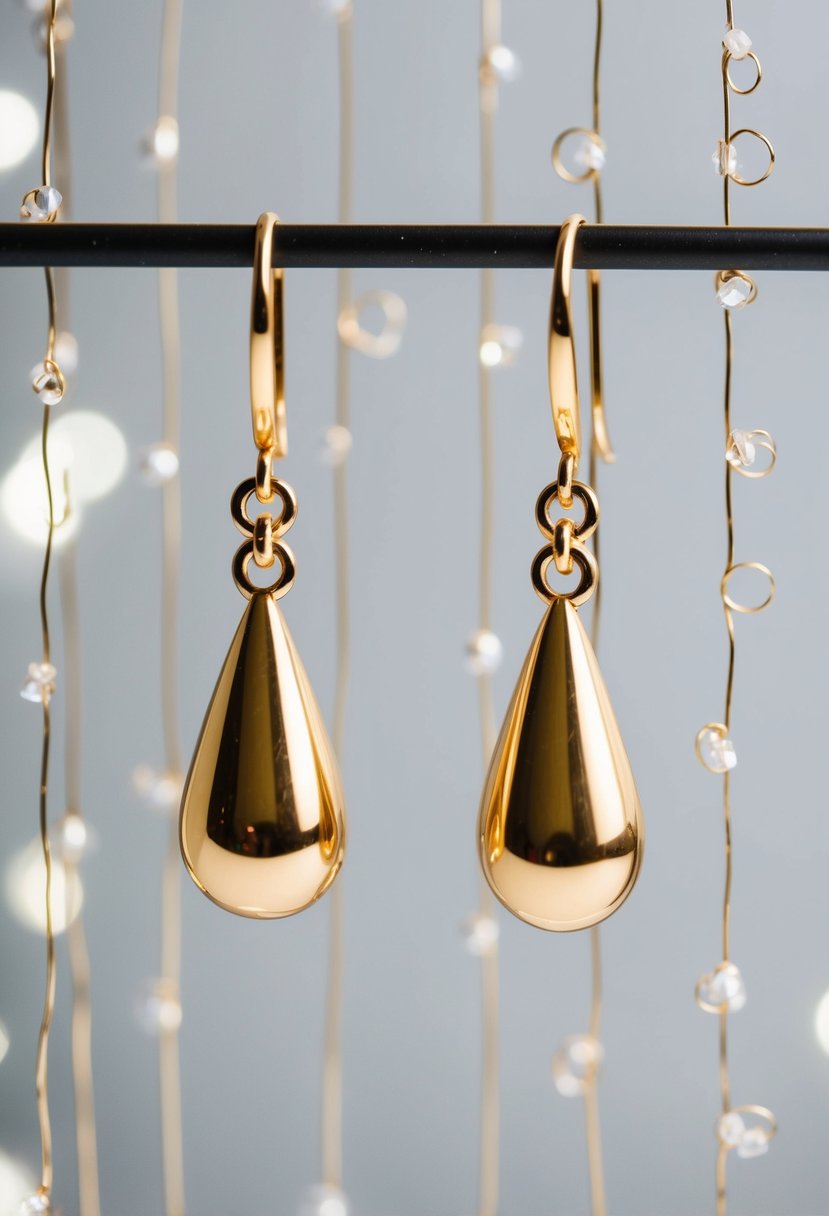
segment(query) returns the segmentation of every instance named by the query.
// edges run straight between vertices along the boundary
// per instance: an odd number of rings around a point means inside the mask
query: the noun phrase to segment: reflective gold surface
[[[633,887],[641,864],[643,844],[641,809],[633,775],[595,655],[574,606],[564,598],[552,601],[535,636],[518,681],[493,756],[482,800],[479,824],[481,859],[485,874],[497,898],[519,918],[539,928],[564,932],[600,923],[621,905]]]
[[[182,856],[193,879],[209,898],[230,912],[261,919],[287,916],[306,908],[327,890],[342,865],[345,841],[343,797],[336,763],[311,687],[278,605],[267,593],[253,594],[232,643],[207,712],[183,794],[180,827]]]
[[[548,375],[552,414],[559,447],[564,453],[572,453],[577,466],[580,453],[581,431],[575,348],[573,337],[572,308],[571,303],[573,259],[578,228],[586,222],[583,216],[575,214],[566,219],[562,225],[556,250],[548,336]]]

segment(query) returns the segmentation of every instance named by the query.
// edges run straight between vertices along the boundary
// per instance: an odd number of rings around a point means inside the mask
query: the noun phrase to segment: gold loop
[[[551,154],[551,160],[556,173],[565,181],[575,184],[580,184],[596,178],[601,170],[588,165],[582,175],[575,174],[566,168],[561,157],[561,151],[564,143],[571,135],[582,135],[597,147],[603,156],[606,151],[606,144],[594,130],[581,127],[571,127],[561,132],[555,140]]]
[[[558,592],[548,585],[546,575],[550,564],[555,558],[553,545],[545,545],[537,554],[532,564],[531,575],[534,588],[539,596],[547,603],[560,599],[567,599],[576,607],[585,602],[593,592],[598,582],[598,565],[592,553],[576,539],[572,540],[570,550],[572,558],[582,574],[574,590],[567,592]]]
[[[747,615],[753,615],[762,611],[770,605],[774,598],[776,590],[775,581],[772,573],[768,567],[761,563],[755,562],[740,562],[732,565],[727,569],[722,578],[720,588],[724,606],[734,612]],[[755,570],[767,577],[769,581],[769,591],[766,599],[757,605],[745,605],[736,601],[729,595],[727,590],[730,579],[734,572],[741,569]]]
[[[273,521],[270,515],[262,512],[257,518],[254,525],[253,540],[253,554],[256,565],[260,568],[265,569],[270,568],[274,563]]]
[[[297,500],[293,488],[285,482],[271,478],[271,492],[268,499],[258,499],[265,502],[273,500],[274,496],[278,496],[282,504],[280,514],[271,520],[271,531],[275,540],[284,535],[293,524],[297,513]],[[231,499],[231,516],[236,527],[245,537],[253,537],[256,525],[247,510],[247,500],[256,490],[256,478],[249,478],[242,481],[236,488]]]
[[[580,523],[574,525],[574,540],[583,541],[589,538],[595,531],[598,525],[600,513],[596,494],[590,486],[579,482],[572,482],[572,495],[584,506],[584,515]],[[552,523],[549,513],[552,503],[558,501],[562,509],[568,509],[561,500],[559,482],[553,482],[542,491],[536,503],[536,523],[543,535],[552,541],[557,524]]]
[[[756,78],[750,87],[742,89],[737,87],[730,76],[728,64],[733,57],[728,51],[725,51],[724,60],[724,68],[726,81],[730,89],[737,95],[745,96],[754,92],[759,85],[762,79],[762,68],[759,60],[754,52],[750,51],[742,58],[752,60],[755,65],[757,72]]]
[[[775,154],[773,146],[766,136],[754,129],[743,128],[731,133],[728,143],[732,144],[740,135],[750,135],[757,139],[764,144],[769,154],[769,164],[764,173],[756,179],[750,180],[745,179],[734,173],[728,175],[735,184],[746,187],[751,187],[759,185],[769,177],[773,170],[775,162]]]
[[[256,224],[251,305],[250,346],[250,393],[254,442],[260,451],[271,451],[275,458],[285,457],[287,450],[287,437],[284,380],[284,270],[272,266],[274,233],[279,220],[275,213],[267,212],[262,214]]]
[[[273,449],[258,451],[257,458],[255,480],[255,490],[258,500],[263,503],[267,503],[273,500],[272,482],[273,478]]]
[[[562,519],[557,522],[554,532],[552,545],[556,569],[561,575],[568,575],[572,573],[573,567],[572,544],[575,530],[573,521],[569,519]]]
[[[248,574],[248,567],[254,555],[254,540],[247,540],[235,553],[232,564],[232,574],[237,587],[244,596],[249,599],[254,595],[260,593],[267,594],[277,600],[289,591],[295,579],[295,561],[292,551],[286,544],[276,543],[273,548],[274,557],[279,560],[281,567],[278,577],[270,586],[261,588],[252,583]]]
[[[749,293],[745,301],[735,306],[738,308],[746,307],[753,302],[757,298],[758,292],[757,284],[751,277],[741,270],[735,269],[721,270],[715,273],[715,292],[718,292],[723,285],[736,279],[739,279],[749,284]]]
[[[407,308],[404,300],[395,293],[384,290],[375,290],[366,293],[345,306],[340,312],[337,321],[338,334],[344,344],[372,358],[383,359],[393,356],[400,347],[407,320]],[[380,332],[376,335],[360,324],[360,312],[373,305],[379,307],[383,314],[384,322]]]
[[[713,771],[706,762],[702,753],[702,741],[705,735],[710,732],[718,736],[718,738],[724,742],[728,740],[729,733],[728,728],[725,724],[716,722],[708,722],[697,733],[695,739],[694,748],[696,757],[701,765],[709,772]]]
[[[556,485],[556,495],[562,508],[566,510],[573,507],[573,481],[575,470],[575,459],[572,453],[563,453],[560,460]]]
[[[748,1114],[753,1115],[766,1126],[762,1128],[767,1142],[774,1138],[778,1130],[778,1122],[773,1112],[764,1106],[753,1104],[744,1104],[739,1106],[729,1108],[718,1120],[718,1128],[721,1121],[726,1115],[735,1114],[739,1115]],[[724,1141],[718,1132],[718,1137],[723,1147],[729,1151],[738,1146]]]
[[[556,249],[549,326],[548,355],[548,371],[551,406],[557,439],[561,450],[572,454],[577,467],[580,451],[580,418],[575,345],[573,335],[571,301],[572,275],[576,237],[580,226],[586,222],[583,216],[575,214],[567,218],[561,226]]]
[[[775,468],[777,457],[776,445],[773,436],[767,431],[763,429],[756,429],[745,433],[746,441],[751,442],[755,448],[759,448],[769,453],[769,464],[763,468],[757,469],[743,466],[739,461],[731,458],[731,437],[726,454],[726,458],[731,468],[737,473],[749,479],[761,479],[767,477]]]

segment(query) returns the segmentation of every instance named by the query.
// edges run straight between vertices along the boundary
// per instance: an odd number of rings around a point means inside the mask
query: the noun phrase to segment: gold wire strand
[[[48,1085],[48,1049],[55,1004],[56,981],[55,948],[51,903],[52,885],[52,859],[48,828],[48,791],[51,727],[50,694],[45,687],[42,694],[42,732],[38,816],[40,840],[45,869],[46,970],[44,998],[36,1051],[35,1080],[36,1103],[41,1147],[41,1177],[39,1193],[51,1203],[53,1182],[52,1137]],[[51,406],[45,405],[43,411],[41,442],[41,459],[47,498],[48,523],[39,594],[39,605],[43,664],[49,663],[51,656],[48,604],[48,585],[55,525],[54,506],[48,447]],[[51,141],[54,106],[56,65],[55,48],[55,29],[58,0],[50,0],[46,33],[47,86],[41,166],[43,185],[51,185]],[[57,328],[55,283],[52,267],[45,269],[48,317],[47,359],[53,359]]]
[[[161,697],[165,770],[179,778],[181,771],[181,751],[178,722],[178,621],[181,548],[181,488],[178,474],[164,481],[162,488]],[[184,1216],[185,1202],[180,1066],[180,1031],[173,1018],[170,1025],[159,1025],[159,1074],[162,1163],[165,1216]],[[180,441],[180,331],[177,269],[168,266],[158,271],[159,332],[161,349],[163,440],[177,454]],[[181,1001],[181,960],[180,859],[177,816],[171,815],[161,876],[160,906],[161,920],[160,968],[163,987]],[[177,121],[183,0],[164,0],[159,61],[158,119]],[[157,209],[160,223],[175,223],[177,216],[177,155],[157,161]]]
[[[500,1079],[499,1070],[499,952],[497,940],[480,956],[482,1068],[481,1076],[478,1216],[496,1216],[499,1200]],[[478,358],[479,396],[480,468],[481,483],[478,630],[490,631],[492,620],[492,565],[495,479],[492,411],[491,370]],[[481,70],[479,77],[481,222],[492,225],[495,219],[495,118],[498,100],[498,79],[492,72]],[[485,771],[495,746],[497,734],[491,674],[484,672],[477,675],[477,684],[483,763]],[[501,0],[481,0],[482,70],[492,49],[501,42]],[[494,321],[495,272],[490,268],[484,268],[480,277],[480,334]],[[495,898],[482,874],[479,885],[479,916],[490,920],[496,916]]]
[[[343,889],[341,880],[331,888],[329,915],[329,946],[324,1027],[321,1134],[322,1182],[341,1191],[343,1180],[342,996],[343,980]],[[332,741],[337,759],[342,766],[350,668],[349,528],[346,460],[336,461],[333,471],[335,562],[336,665]],[[339,146],[338,222],[349,223],[352,215],[354,148],[353,88],[353,7],[349,3],[338,14]],[[336,351],[335,416],[337,427],[350,428],[350,346],[338,335]],[[341,268],[337,274],[337,318],[351,303],[352,275],[350,268]]]

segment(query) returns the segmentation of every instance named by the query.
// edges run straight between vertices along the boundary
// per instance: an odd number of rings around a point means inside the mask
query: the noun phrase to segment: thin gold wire
[[[343,882],[334,884],[330,895],[329,948],[325,1011],[322,1089],[321,1147],[322,1181],[331,1188],[343,1189],[343,1104],[342,1017],[343,958]],[[336,667],[332,738],[333,748],[341,764],[343,754],[350,667],[350,631],[348,490],[346,461],[339,461],[333,468],[336,605]],[[352,215],[354,148],[353,79],[353,8],[350,3],[338,12],[339,140],[338,222],[349,223]],[[335,424],[348,430],[350,424],[350,346],[338,335],[336,355]],[[337,318],[351,304],[352,276],[350,268],[339,268],[337,275]]]
[[[177,775],[181,773],[181,749],[178,724],[178,621],[181,544],[181,489],[178,475],[162,484],[161,690],[163,745],[166,772]],[[185,1202],[181,1100],[179,1026],[162,1024],[159,1028],[160,1125],[165,1216],[184,1216]],[[162,373],[163,442],[178,453],[180,440],[180,332],[177,269],[167,267],[159,269],[158,294]],[[180,858],[177,816],[171,816],[162,868],[160,900],[161,922],[160,963],[161,979],[166,989],[180,1001],[181,963]],[[159,67],[158,118],[177,120],[183,0],[164,0]],[[160,223],[177,221],[177,156],[158,162],[157,208]]]
[[[35,1082],[36,1103],[41,1147],[41,1178],[39,1192],[50,1201],[53,1186],[52,1137],[48,1085],[48,1059],[49,1037],[54,1012],[56,984],[55,949],[51,904],[52,882],[52,860],[48,829],[48,787],[51,732],[50,694],[44,689],[42,700],[42,736],[38,818],[40,839],[45,868],[46,973],[44,998],[36,1051]],[[51,657],[50,632],[47,595],[55,525],[54,505],[48,451],[48,439],[52,408],[46,405],[42,412],[41,455],[48,510],[48,528],[40,583],[39,606],[43,662],[49,664]],[[42,183],[51,186],[51,143],[54,112],[56,70],[55,34],[58,0],[51,0],[47,12],[46,43],[47,83],[41,168]],[[57,304],[54,273],[52,267],[45,267],[45,274],[48,314],[47,359],[53,360],[57,328]]]
[[[723,724],[725,735],[730,735],[736,660],[736,643],[734,625],[734,611],[747,611],[727,594],[728,583],[734,570],[746,566],[766,572],[770,580],[770,594],[761,608],[770,603],[774,593],[774,581],[769,570],[758,563],[734,563],[735,535],[733,504],[733,478],[735,471],[731,462],[725,458],[726,564],[720,587],[728,644],[728,655]],[[775,155],[772,145],[764,135],[751,129],[731,132],[731,92],[743,92],[734,88],[729,72],[730,54],[724,49],[721,61],[723,97],[723,143],[728,146],[735,136],[744,133],[755,135],[768,148],[770,160],[767,172],[755,181],[747,181],[735,175],[723,174],[723,213],[725,226],[731,225],[730,182],[743,186],[754,186],[766,179],[774,166]],[[731,904],[733,876],[731,771],[723,773],[724,860],[725,866],[722,912],[722,961],[730,961]],[[732,395],[734,344],[731,312],[727,307],[724,311],[725,339],[725,362],[723,418],[726,453],[732,432]],[[722,1114],[731,1110],[731,1091],[728,1050],[728,1008],[724,1006],[719,1015],[719,1077]],[[716,1160],[715,1179],[717,1216],[727,1216],[727,1147],[720,1141]],[[733,0],[725,0],[728,30],[734,29]],[[759,83],[761,67],[753,55],[757,70]]]
[[[480,1147],[478,1216],[496,1216],[499,1200],[500,1083],[499,1060],[499,948],[496,940],[481,957],[481,1004],[482,1064],[480,1110]],[[492,416],[491,370],[478,358],[481,492],[478,629],[490,631],[492,622],[492,566],[494,511],[494,442]],[[493,73],[482,70],[479,75],[481,220],[485,224],[495,223],[495,119],[498,103],[498,79]],[[477,678],[483,765],[486,770],[496,742],[497,732],[491,675],[483,671]],[[501,41],[501,0],[481,0],[482,68],[491,52]],[[494,269],[484,268],[480,277],[480,333],[494,322]],[[495,916],[495,898],[482,874],[479,887],[479,916],[489,919]]]

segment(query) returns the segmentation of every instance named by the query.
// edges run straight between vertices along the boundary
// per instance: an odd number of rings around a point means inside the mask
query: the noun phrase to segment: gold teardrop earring
[[[624,902],[634,885],[641,865],[643,838],[641,809],[633,775],[598,663],[577,611],[597,587],[598,562],[585,543],[598,527],[599,506],[593,488],[575,480],[580,452],[580,416],[571,304],[571,286],[576,235],[585,218],[574,214],[562,225],[556,251],[549,334],[548,365],[553,422],[561,454],[557,479],[543,490],[536,505],[536,521],[547,542],[532,562],[532,585],[548,606],[525,661],[492,756],[480,809],[479,840],[483,871],[497,898],[520,919],[544,930],[565,931],[587,928],[606,919]],[[546,579],[551,563],[563,577],[578,569],[581,578],[572,590],[556,591]],[[578,499],[583,519],[550,518],[554,503],[569,511]]]
[[[239,483],[231,499],[232,520],[246,539],[233,558],[234,583],[249,602],[234,637],[207,710],[183,792],[180,823],[182,857],[192,878],[210,899],[232,913],[259,919],[284,917],[301,911],[322,896],[340,871],[345,847],[344,801],[335,757],[307,676],[277,601],[290,589],[295,577],[294,555],[282,538],[295,520],[297,505],[293,488],[273,475],[273,461],[287,453],[284,383],[283,269],[272,269],[274,233],[279,221],[274,213],[264,213],[256,225],[250,343],[251,404],[254,439],[258,452],[255,476]],[[279,576],[268,588],[258,588],[248,576],[251,558],[260,570],[280,564]],[[262,512],[252,519],[247,505],[252,495],[264,506],[279,500],[278,515]]]

